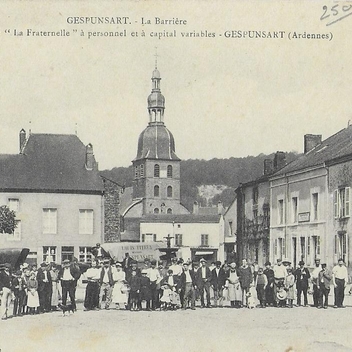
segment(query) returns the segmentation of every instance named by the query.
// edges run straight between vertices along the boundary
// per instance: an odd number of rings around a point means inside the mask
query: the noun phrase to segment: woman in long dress
[[[125,273],[126,272],[122,271],[122,267],[120,263],[116,263],[116,269],[113,273],[114,286],[112,296],[112,302],[116,304],[118,309],[125,308],[127,308],[128,296],[127,297],[126,286],[126,280]]]
[[[231,263],[230,265],[230,269],[227,274],[227,278],[225,286],[226,287],[228,288],[228,295],[231,305],[231,307],[240,308],[242,300],[242,292],[239,277],[236,266],[236,263]]]
[[[38,281],[37,281],[35,272],[32,271],[30,275],[30,279],[28,280],[27,289],[27,307],[28,307],[30,311],[29,312],[30,314],[34,314],[36,310],[38,314],[39,302],[39,298],[37,290],[38,290]]]

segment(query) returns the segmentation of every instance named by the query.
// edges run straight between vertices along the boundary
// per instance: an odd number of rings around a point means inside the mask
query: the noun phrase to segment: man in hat
[[[206,260],[202,258],[200,261],[200,268],[197,270],[196,275],[197,287],[200,295],[201,303],[201,307],[203,308],[205,307],[204,296],[204,291],[206,295],[206,300],[207,304],[206,307],[209,308],[211,307],[210,296],[210,288],[212,276],[211,270],[207,267],[206,263],[207,264]]]
[[[122,262],[122,267],[125,272],[131,267],[132,260],[133,260],[130,256],[128,252],[127,253],[126,251],[125,256]]]
[[[335,297],[334,308],[343,308],[344,295],[344,291],[348,281],[348,274],[347,269],[342,258],[340,258],[337,265],[333,268],[332,272],[332,276],[334,288]]]
[[[330,272],[327,268],[326,269],[327,265],[326,263],[322,263],[320,272],[319,272],[317,281],[318,287],[320,293],[319,302],[318,308],[323,308],[323,306],[326,310],[328,307],[328,298],[330,291],[330,287],[332,276]],[[323,297],[324,299],[325,297],[324,302],[323,301]]]
[[[247,301],[249,290],[253,282],[253,275],[252,270],[248,263],[246,259],[242,259],[242,264],[239,269],[239,279],[242,292],[242,302],[243,306],[248,306],[248,302]]]
[[[74,310],[76,310],[75,296],[76,288],[76,283],[79,278],[80,274],[76,270],[74,266],[71,266],[70,260],[69,259],[65,259],[62,263],[63,266],[60,270],[58,274],[58,278],[61,282],[62,292],[62,304],[65,305],[67,304],[67,295],[69,295],[70,299],[72,305]]]
[[[301,307],[301,295],[303,291],[304,301],[305,308],[308,304],[308,300],[307,295],[309,283],[310,274],[309,270],[305,267],[305,265],[304,261],[301,261],[297,264],[299,264],[299,268],[296,270],[294,274],[296,282],[297,296],[297,305]]]
[[[221,268],[221,261],[216,261],[215,266],[216,264],[215,270],[214,268],[212,272],[211,285],[214,291],[214,306],[217,307],[217,306],[222,307],[223,295],[223,290],[225,286],[226,276],[226,274],[223,268]]]
[[[51,306],[52,284],[52,280],[51,275],[48,269],[49,269],[49,264],[45,262],[42,262],[38,270],[37,275],[38,287],[38,291],[40,307],[39,309],[41,313],[48,312],[51,310]]]
[[[114,286],[113,272],[110,264],[110,260],[108,259],[104,259],[103,263],[103,267],[101,269],[100,278],[99,283],[100,281],[99,305],[99,308],[103,308],[102,307],[103,296],[105,296],[105,309],[109,309],[112,299],[113,286]]]
[[[151,260],[151,266],[148,270],[148,277],[150,280],[150,288],[152,296],[152,310],[155,310],[159,305],[159,294],[158,285],[162,279],[158,269],[157,270],[156,265],[157,263],[155,259]]]
[[[182,308],[185,310],[188,306],[190,300],[191,303],[191,309],[195,311],[195,291],[197,288],[196,279],[195,275],[193,271],[189,269],[189,265],[186,261],[183,264],[183,272],[180,277],[179,287],[179,291],[183,291],[183,301]]]
[[[319,305],[320,294],[321,294],[319,289],[318,278],[319,274],[321,271],[320,259],[316,257],[315,262],[315,267],[311,274],[311,280],[313,288],[313,303],[314,307],[318,307]]]
[[[8,263],[6,263],[0,266],[0,294],[2,294],[1,299],[1,306],[0,315],[2,320],[6,320],[8,316],[8,312],[10,305],[12,297],[12,290],[11,292],[12,284],[12,280],[11,271],[10,273],[11,265]]]

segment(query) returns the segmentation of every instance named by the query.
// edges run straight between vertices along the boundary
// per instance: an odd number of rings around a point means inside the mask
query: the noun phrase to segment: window
[[[209,235],[207,234],[201,234],[201,246],[208,246],[209,244],[208,245]]]
[[[257,223],[258,217],[258,211],[259,210],[255,209],[253,211],[253,219],[255,222],[256,223]]]
[[[148,233],[146,234],[142,234],[142,242],[156,242],[156,234],[152,234]]]
[[[292,222],[295,223],[298,221],[298,198],[296,197],[292,197]]]
[[[7,240],[10,241],[20,241],[21,239],[21,221],[19,220],[15,220],[16,226],[13,233],[9,234],[7,234]]]
[[[182,234],[175,234],[175,246],[179,247],[182,246]]]
[[[320,236],[313,236],[313,243],[314,257],[317,258],[320,254],[320,245],[321,247],[320,241],[321,243],[320,238]]]
[[[229,236],[232,236],[233,234],[233,221],[229,221]]]
[[[79,234],[93,234],[94,230],[93,223],[94,213],[92,209],[80,209],[79,212]]]
[[[334,217],[337,218],[341,218],[350,217],[350,187],[344,187],[346,188],[341,188],[334,191]]]
[[[142,163],[140,166],[140,176],[141,178],[144,177],[144,166]]]
[[[157,164],[155,164],[154,167],[154,177],[160,177],[160,166]]]
[[[313,221],[318,220],[318,193],[313,193],[312,196],[312,219]]]
[[[173,169],[172,165],[168,165],[167,168],[167,176],[168,178],[172,178],[173,176]]]
[[[347,247],[348,249],[347,242],[348,238],[347,233],[342,232],[342,233],[337,234],[335,237],[335,261],[336,261],[340,258],[342,258],[346,264],[347,266],[348,264],[348,258]]]
[[[278,218],[278,222],[279,224],[283,224],[284,220],[284,206],[283,199],[279,199],[281,200],[278,200],[278,213],[279,211]]]
[[[92,247],[79,247],[79,261],[82,262],[86,262],[92,259],[91,248]]]
[[[167,214],[172,214],[172,209],[170,208],[167,209]]]
[[[253,198],[253,203],[254,205],[258,204],[258,187],[254,187],[253,190],[253,196],[252,194]]]
[[[167,197],[170,198],[173,196],[173,191],[172,186],[168,186],[167,189]]]
[[[135,179],[139,178],[138,177],[138,166],[135,166]]]
[[[71,261],[72,261],[74,257],[74,247],[72,246],[63,246],[61,249],[61,261],[65,261],[63,260],[67,259]]]
[[[270,225],[270,206],[268,204],[264,204],[263,207],[263,223],[264,229],[268,229]]]
[[[57,232],[57,209],[53,208],[44,208],[43,211],[43,233],[46,234],[56,234]]]
[[[307,240],[307,255],[310,256],[310,237],[308,237]]]
[[[159,214],[159,208],[154,208],[154,214]]]
[[[18,212],[19,210],[19,199],[11,198],[9,199],[8,200],[8,206],[11,211],[13,211]]]
[[[54,246],[43,246],[43,262],[55,262],[56,264],[56,247]]]
[[[305,237],[300,237],[300,241],[301,253],[301,260],[305,261],[306,253],[306,241]]]
[[[160,186],[156,185],[154,187],[154,197],[159,197],[159,192],[160,194],[159,190],[159,187]]]

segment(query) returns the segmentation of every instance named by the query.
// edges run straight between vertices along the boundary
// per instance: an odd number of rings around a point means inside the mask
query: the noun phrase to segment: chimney
[[[87,171],[88,170],[93,170],[95,166],[95,163],[93,151],[93,147],[91,143],[89,143],[86,147],[86,159],[85,163]]]
[[[193,204],[193,214],[198,215],[199,213],[199,205],[197,201],[196,200]]]
[[[322,142],[322,135],[319,135],[308,134],[304,135],[304,154],[308,153],[310,151]]]
[[[279,151],[278,150],[275,154],[274,161],[274,170],[276,171],[282,168],[286,165],[286,157],[285,152]]]
[[[224,210],[223,204],[221,200],[219,200],[217,205],[218,211],[218,215],[219,215],[223,214],[223,210]]]
[[[269,174],[273,173],[274,169],[273,160],[269,159],[265,159],[264,162],[264,175],[271,175]]]
[[[26,131],[23,129],[22,128],[19,134],[19,142],[20,146],[19,144],[20,154],[21,154],[25,145],[26,141]]]

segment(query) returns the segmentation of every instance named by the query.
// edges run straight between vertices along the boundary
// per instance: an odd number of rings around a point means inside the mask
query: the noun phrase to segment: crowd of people
[[[314,307],[327,309],[329,302],[330,286],[334,286],[334,308],[343,307],[345,288],[348,282],[348,273],[342,258],[330,273],[325,263],[321,264],[319,259],[315,259],[315,267],[311,272],[301,260],[296,268],[292,268],[289,262],[284,263],[280,258],[273,267],[270,262],[265,262],[265,268],[259,267],[256,262],[251,265],[244,259],[239,267],[234,262],[223,264],[219,261],[208,263],[204,258],[197,263],[172,257],[172,263],[166,267],[162,261],[146,260],[142,265],[126,254],[122,262],[115,262],[110,258],[102,257],[100,251],[93,260],[84,275],[87,283],[85,291],[84,306],[85,311],[115,308],[134,311],[145,310],[157,310],[196,309],[196,301],[200,301],[201,308],[223,307],[226,301],[232,308],[253,307],[258,306],[264,308],[268,306],[283,307],[308,306],[308,292],[312,293]],[[77,283],[81,276],[81,269],[75,259],[71,262],[65,259],[61,267],[53,263],[42,263],[39,268],[24,263],[19,271],[12,272],[9,264],[0,265],[1,318],[5,319],[10,316],[10,304],[13,299],[13,309],[12,316],[22,316],[26,314],[39,314],[65,308],[69,297],[71,310],[76,310],[76,291]]]

